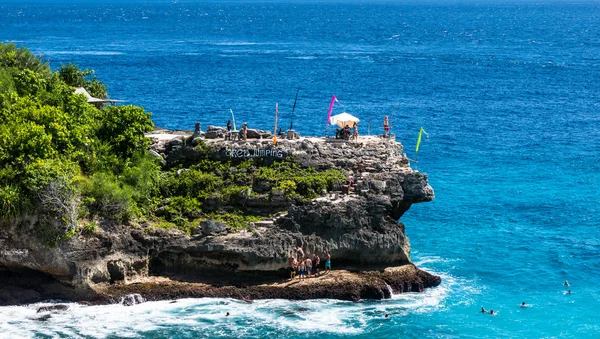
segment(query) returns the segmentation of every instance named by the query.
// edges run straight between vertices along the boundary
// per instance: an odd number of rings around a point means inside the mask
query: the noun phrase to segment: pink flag
[[[329,109],[328,114],[327,122],[326,125],[329,125],[330,123],[331,114],[334,106],[335,101],[336,102],[341,105],[337,99],[335,95],[333,95],[332,98]]]

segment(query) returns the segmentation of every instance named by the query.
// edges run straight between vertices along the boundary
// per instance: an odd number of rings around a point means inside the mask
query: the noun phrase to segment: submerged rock
[[[64,311],[68,310],[69,307],[67,305],[59,304],[58,305],[44,306],[38,308],[36,313],[47,312]]]
[[[124,306],[131,306],[145,302],[145,299],[139,294],[135,293],[133,294],[129,294],[125,296],[122,297],[119,303],[123,305]]]

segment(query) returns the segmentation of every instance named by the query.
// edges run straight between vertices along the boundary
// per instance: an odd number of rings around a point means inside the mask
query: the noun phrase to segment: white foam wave
[[[431,266],[427,264],[445,263],[449,263],[461,261],[461,259],[457,259],[445,258],[438,256],[429,256],[421,258],[420,258],[413,262],[418,267],[427,266]]]
[[[294,57],[285,57],[288,59],[305,60],[313,60],[317,58],[318,57],[312,56],[298,56]]]
[[[216,42],[212,43],[213,45],[222,46],[241,46],[256,45],[259,43],[253,42],[239,41],[241,42]]]
[[[87,306],[70,303],[67,311],[36,313],[39,307],[51,304],[41,303],[24,306],[0,307],[0,333],[10,333],[17,337],[69,337],[104,338],[117,336],[127,338],[149,336],[153,332],[168,333],[169,329],[186,329],[208,333],[212,337],[250,337],[266,333],[296,333],[300,334],[321,333],[326,336],[336,334],[349,335],[366,334],[375,328],[387,313],[392,319],[418,313],[431,313],[446,308],[449,295],[457,295],[463,302],[470,303],[470,296],[480,291],[467,280],[455,278],[446,274],[441,274],[443,280],[440,286],[428,289],[423,293],[407,293],[393,295],[392,299],[379,301],[351,302],[335,300],[309,300],[303,301],[275,300],[258,300],[250,304],[232,299],[203,298],[199,299],[183,299],[175,301],[148,302],[127,307],[122,305]]]

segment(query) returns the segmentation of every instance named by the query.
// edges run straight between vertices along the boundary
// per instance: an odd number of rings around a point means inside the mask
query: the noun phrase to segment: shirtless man
[[[329,252],[326,250],[324,251],[325,259],[326,259],[325,266],[326,272],[330,272],[331,268],[331,264],[330,259],[331,261],[331,256]]]
[[[312,266],[312,262],[310,258],[308,256],[305,261],[306,269],[306,271],[309,279],[311,276]]]
[[[298,261],[301,261],[304,256],[304,252],[301,246],[298,246],[296,250],[297,256]]]
[[[299,270],[299,280],[302,280],[304,277],[305,273],[305,269],[306,267],[304,261],[300,261],[299,266],[298,264]]]
[[[295,277],[297,268],[297,261],[295,258],[291,257],[289,258],[290,272],[290,279],[292,279]]]
[[[319,276],[320,272],[320,258],[315,252],[314,257],[314,267],[315,275],[318,276]]]

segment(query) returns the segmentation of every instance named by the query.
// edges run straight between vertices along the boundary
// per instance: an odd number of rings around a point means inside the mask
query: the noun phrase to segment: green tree
[[[91,96],[102,99],[107,98],[107,90],[104,84],[98,81],[93,70],[83,69],[85,70],[80,70],[76,65],[71,63],[72,64],[62,65],[58,71],[60,79],[70,86],[75,87],[84,87]]]
[[[41,57],[37,57],[26,48],[23,47],[19,48],[14,44],[4,44],[0,43],[0,67],[5,69],[9,68],[13,68],[21,70],[28,69],[41,74],[50,74],[50,68],[47,62]]]
[[[106,142],[110,145],[112,150],[119,158],[126,159],[130,158],[139,150],[146,150],[150,143],[149,139],[145,137],[144,133],[154,130],[153,121],[150,119],[151,113],[145,112],[143,108],[135,106],[110,106],[100,111],[98,119],[100,124],[96,134],[100,141]]]

